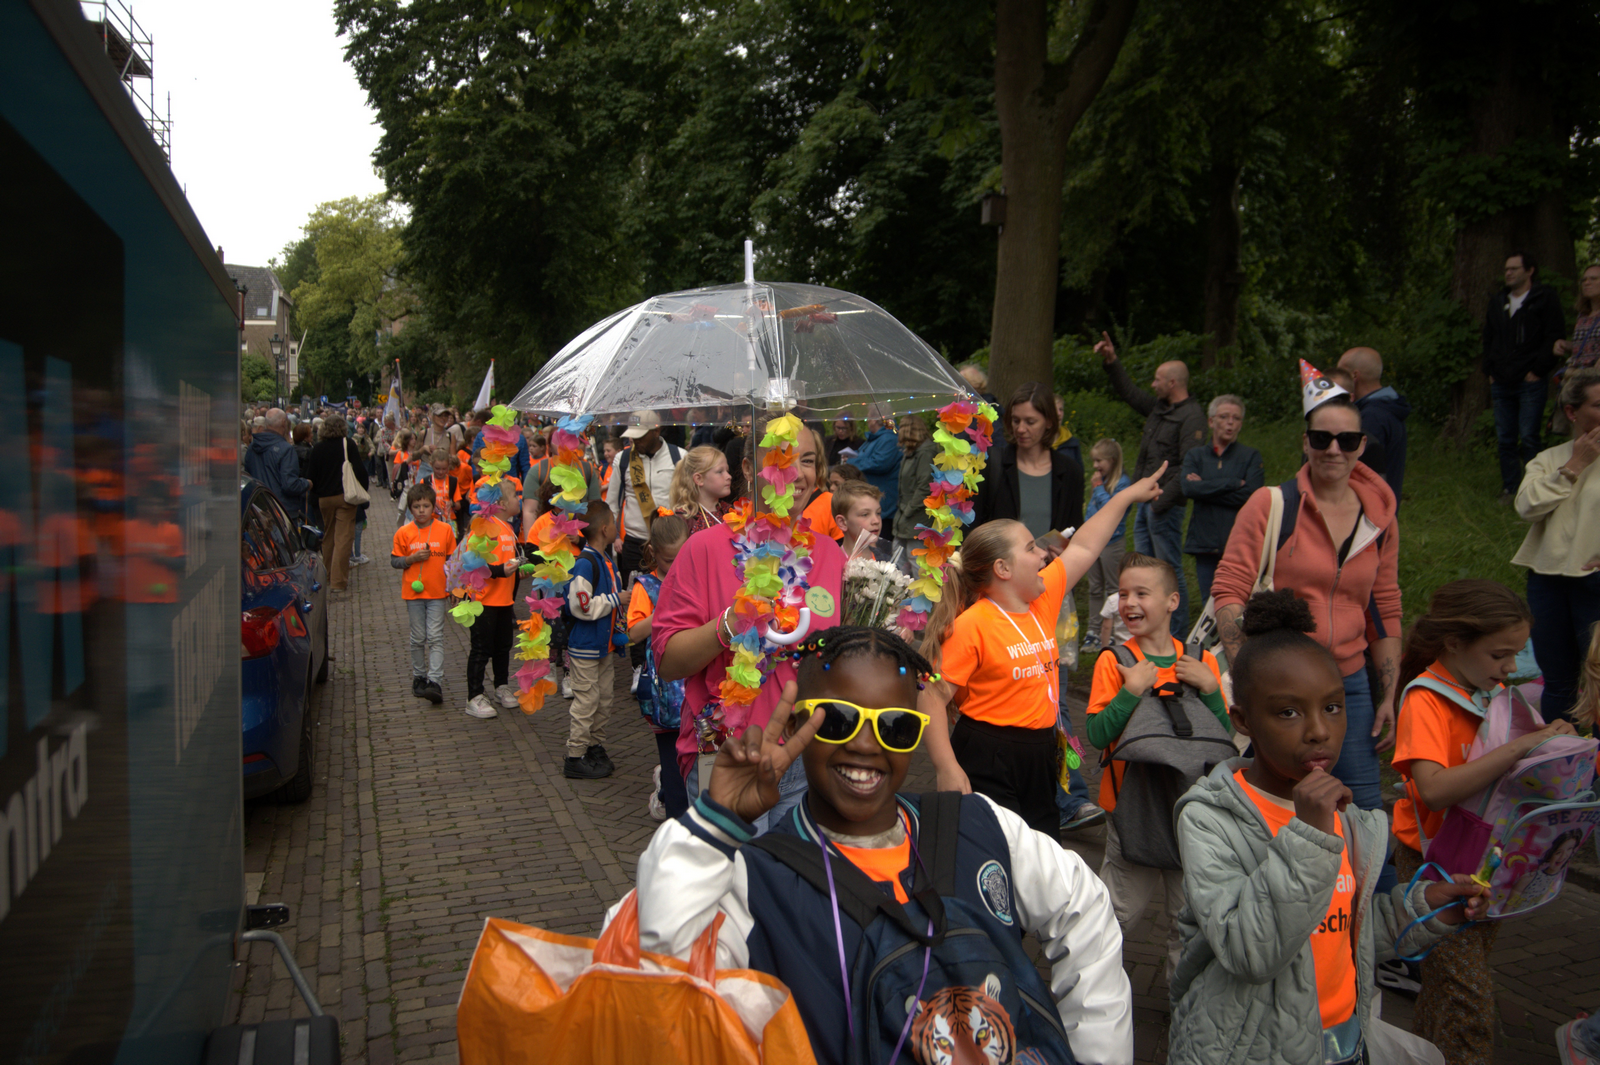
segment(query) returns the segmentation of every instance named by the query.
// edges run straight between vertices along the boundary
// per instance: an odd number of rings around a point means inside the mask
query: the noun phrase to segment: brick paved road
[[[447,622],[447,703],[437,708],[410,695],[406,620],[395,572],[385,565],[395,517],[381,494],[370,511],[365,550],[376,561],[352,572],[351,593],[331,603],[333,671],[319,702],[317,786],[302,807],[250,804],[246,818],[246,871],[253,896],[291,905],[294,921],[282,930],[327,1010],[341,1019],[345,1061],[356,1065],[455,1060],[454,1011],[465,970],[485,917],[493,915],[569,933],[594,934],[604,910],[631,885],[636,857],[656,827],[646,812],[646,789],[655,758],[653,740],[620,685],[607,745],[619,772],[605,781],[568,781],[560,775],[567,719],[559,699],[531,718],[513,710],[486,722],[463,715],[466,630]],[[1495,956],[1504,1039],[1498,1060],[1507,1063],[1554,1061],[1553,1028],[1576,1011],[1600,1005],[1600,896],[1570,886],[1559,902],[1503,930]],[[1128,943],[1125,953],[1135,996],[1136,1052],[1141,1063],[1165,1060],[1166,989],[1159,927],[1148,942]],[[306,1014],[283,968],[265,944],[254,944],[238,986],[238,1013],[242,1021]],[[1094,866],[1101,857],[1098,831],[1072,843]],[[1411,1004],[1391,994],[1384,1014],[1395,1023],[1408,1023]],[[931,785],[929,766],[920,758],[907,785],[911,791]]]

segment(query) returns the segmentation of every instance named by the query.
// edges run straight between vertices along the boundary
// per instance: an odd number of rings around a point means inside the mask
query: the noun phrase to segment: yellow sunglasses
[[[884,749],[898,753],[909,753],[917,747],[930,718],[921,712],[904,708],[868,708],[840,699],[819,698],[802,700],[794,704],[795,711],[806,715],[819,711],[825,716],[814,738],[830,744],[846,744],[858,735],[866,721],[870,720],[877,740]]]

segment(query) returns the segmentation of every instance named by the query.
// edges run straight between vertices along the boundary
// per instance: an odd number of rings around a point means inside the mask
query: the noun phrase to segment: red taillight
[[[266,656],[277,646],[281,635],[277,622],[278,611],[269,607],[258,607],[242,612],[241,641],[242,659],[251,659]]]
[[[257,752],[243,757],[242,764],[250,764],[261,761],[266,761],[268,756],[263,753]]]

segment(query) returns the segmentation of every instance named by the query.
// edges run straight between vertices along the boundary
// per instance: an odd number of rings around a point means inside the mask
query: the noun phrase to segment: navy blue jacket
[[[1178,483],[1184,496],[1195,501],[1183,549],[1186,554],[1223,554],[1239,510],[1254,492],[1265,484],[1264,461],[1259,451],[1235,441],[1219,457],[1210,443],[1191,449],[1185,453]],[[1189,479],[1191,472],[1201,477],[1197,482]]]
[[[293,444],[276,432],[260,431],[254,433],[244,461],[245,471],[271,491],[291,517],[304,518],[307,491],[311,488],[311,481],[301,474],[300,457]]]
[[[1383,477],[1392,490],[1399,506],[1405,469],[1407,440],[1405,422],[1412,409],[1409,403],[1391,387],[1385,386],[1356,401],[1363,429],[1368,438],[1368,452],[1378,448],[1378,461],[1366,463]]]

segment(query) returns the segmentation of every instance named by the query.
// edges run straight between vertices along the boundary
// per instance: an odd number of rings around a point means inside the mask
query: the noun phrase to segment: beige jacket
[[[1600,476],[1596,472],[1599,463],[1589,465],[1573,483],[1557,471],[1572,457],[1573,443],[1567,442],[1539,453],[1528,465],[1515,501],[1516,510],[1531,526],[1512,563],[1542,574],[1583,577],[1590,574],[1582,568],[1588,560],[1600,558]]]

